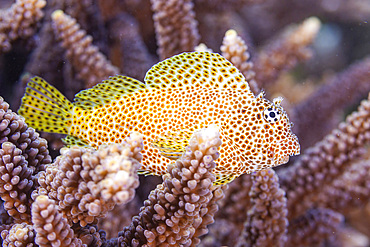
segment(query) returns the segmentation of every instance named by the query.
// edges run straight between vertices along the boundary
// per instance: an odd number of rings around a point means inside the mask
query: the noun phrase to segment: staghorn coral
[[[228,30],[225,34],[222,45],[219,49],[222,51],[222,55],[236,66],[243,75],[248,82],[251,89],[255,94],[258,93],[258,86],[255,80],[254,81],[255,73],[253,70],[253,62],[249,61],[250,55],[247,49],[248,48],[243,39],[239,36],[235,30]]]
[[[197,39],[216,52],[221,52],[220,48],[225,32],[233,28],[247,44],[257,78],[269,77],[263,88],[269,95],[284,96],[283,104],[294,103],[288,107],[300,141],[303,152],[335,127],[369,91],[368,58],[369,51],[366,36],[369,26],[366,22],[370,17],[367,1],[357,0],[340,1],[328,0],[313,0],[308,1],[276,0],[259,1],[239,0],[219,1],[195,0],[191,10],[196,16],[185,14],[184,19],[195,21],[199,29],[194,25],[191,33],[197,34]],[[71,99],[76,92],[86,87],[87,76],[78,80],[79,69],[63,57],[64,49],[58,45],[52,26],[51,13],[59,8],[75,19],[92,39],[92,43],[116,66],[124,73],[131,74],[138,78],[144,78],[146,68],[159,60],[156,38],[158,31],[154,27],[150,0],[106,1],[49,0],[43,9],[44,17],[34,24],[39,30],[32,28],[34,33],[27,41],[26,46],[22,40],[12,42],[9,52],[0,54],[0,94],[11,103],[12,109],[16,110],[28,76],[35,75],[43,76]],[[315,162],[326,157],[324,169],[301,174],[303,178],[286,179],[284,171],[278,171],[282,188],[294,188],[294,182],[299,181],[297,190],[304,188],[307,195],[303,201],[287,198],[287,205],[295,204],[295,216],[289,216],[288,239],[286,245],[310,245],[343,246],[348,242],[343,238],[366,238],[357,242],[358,246],[367,246],[369,242],[369,206],[362,207],[369,199],[368,157],[358,156],[359,162],[352,160],[341,167],[341,172],[336,172],[336,165],[322,149],[311,154],[310,161]],[[247,219],[247,212],[253,205],[250,195],[252,183],[256,183],[250,175],[243,175],[224,189],[225,198],[219,201],[219,211],[214,217],[215,223],[210,226],[210,232],[201,238],[200,246],[233,246],[243,231],[243,224]],[[288,25],[298,23],[311,16],[318,16],[326,30],[328,26],[338,35],[331,39],[324,39],[326,50],[337,47],[333,57],[319,50],[317,40],[311,48],[309,42],[299,49],[286,49],[292,47],[291,40],[275,35],[285,31]],[[91,245],[118,246],[117,227],[110,228],[103,224],[97,227],[89,224],[82,228],[78,223],[71,225],[75,235]],[[106,220],[114,219],[122,223],[117,225],[121,230],[130,223],[132,213],[114,216],[125,208],[116,207],[114,211],[107,212]],[[138,201],[147,199],[146,191],[153,189],[159,180],[141,177],[141,185],[138,189]],[[11,122],[20,122],[19,128],[10,135],[15,137],[24,130],[33,138],[35,134],[25,128],[15,114],[9,114],[7,105],[7,120],[1,119],[6,126]],[[269,62],[256,66],[263,54],[271,54],[267,59],[279,58],[279,71],[272,72]],[[16,220],[2,210],[0,231],[10,229]],[[61,137],[49,135],[49,147],[55,157],[58,152],[56,140]],[[321,173],[334,171],[327,183],[322,183]],[[38,189],[37,178],[41,172],[36,169],[31,181],[36,181],[31,190]],[[305,58],[308,53],[313,54],[310,61],[299,60],[301,66],[293,68],[297,63],[296,58]],[[23,152],[24,160],[32,163],[39,159]],[[11,128],[6,127],[0,134],[7,142]],[[165,29],[178,31],[176,22],[169,22]],[[9,1],[0,1],[0,6],[6,10],[10,6]],[[311,190],[316,180],[321,183],[320,190]],[[278,57],[271,53],[275,43],[279,53]],[[19,141],[12,142],[16,149],[23,150]],[[171,10],[161,5],[156,13]],[[343,150],[337,149],[336,156],[347,155]],[[303,162],[303,171],[313,165]],[[132,204],[138,212],[141,203]],[[327,37],[324,32],[318,32],[320,38]],[[345,139],[339,139],[338,143],[348,144]],[[183,42],[188,42],[190,36],[181,38]],[[11,232],[7,238],[18,239]],[[353,227],[352,231],[344,231],[348,227]],[[135,236],[140,239],[138,228]],[[277,76],[280,85],[275,86]],[[298,160],[284,166],[287,168]],[[356,129],[364,126],[353,125]],[[5,32],[6,40],[10,39]],[[106,235],[101,229],[107,230]],[[23,244],[18,240],[17,245]],[[305,32],[301,37],[307,36]]]
[[[78,78],[84,80],[87,86],[90,87],[111,75],[118,74],[118,69],[109,62],[104,55],[100,52],[96,46],[92,45],[92,37],[87,35],[85,31],[80,28],[75,19],[65,14],[60,9],[52,13],[52,26],[56,36],[62,41],[62,45],[66,50],[66,56],[70,61],[78,72]]]
[[[337,232],[338,228],[343,221],[343,216],[340,214],[328,209],[318,209],[314,208],[309,210],[302,216],[298,218],[291,222],[290,231],[288,235],[287,246],[325,246],[325,240],[329,238],[333,238],[333,232]]]
[[[252,178],[253,184],[250,191],[251,202],[252,204],[251,209],[247,212],[247,217],[242,234],[236,245],[240,247],[243,246],[285,246],[287,237],[286,236],[288,222],[287,217],[287,211],[285,193],[279,186],[278,176],[276,174],[273,169],[267,169],[252,173]]]
[[[215,202],[221,198],[223,194],[221,188],[215,188],[211,185],[215,178],[211,171],[216,166],[214,160],[218,158],[218,154],[217,149],[221,144],[218,131],[211,127],[194,134],[184,155],[175,164],[168,167],[168,174],[163,176],[164,182],[151,192],[148,199],[144,203],[138,216],[134,217],[130,226],[125,228],[119,235],[118,243],[122,246],[140,246],[145,244],[147,246],[166,246],[170,245],[193,246],[199,243],[199,236],[203,235],[208,232],[206,226],[213,222],[213,216],[217,209]]]
[[[154,12],[153,18],[155,27],[158,47],[158,53],[161,60],[167,58],[185,51],[192,51],[199,41],[199,35],[197,29],[197,22],[195,19],[195,14],[193,10],[193,3],[189,0],[151,0],[153,12]]]
[[[32,226],[24,222],[23,223],[17,224],[13,224],[9,230],[3,230],[1,233],[1,237],[3,240],[2,246],[7,247],[27,247],[36,246],[35,237],[35,232]]]
[[[35,31],[35,26],[39,20],[43,17],[43,13],[42,9],[46,4],[46,0],[17,0],[12,6],[7,9],[0,10],[0,51],[7,52],[11,50],[11,43],[15,40],[19,38],[23,39],[31,37]]]
[[[35,201],[32,205],[32,221],[36,234],[35,241],[38,245],[42,247],[53,246],[71,246],[73,247],[82,246],[82,241],[74,236],[74,232],[69,225],[66,218],[64,218],[62,213],[58,212],[58,208],[54,201],[49,199],[46,195],[39,195],[35,200]]]
[[[96,151],[89,150],[75,146],[64,150],[54,163],[47,167],[46,171],[40,172],[38,180],[40,187],[34,191],[32,196],[35,198],[39,195],[46,195],[58,203],[59,210],[63,212],[70,220],[69,224],[76,223],[85,226],[90,223],[95,223],[97,217],[102,217],[117,204],[126,203],[132,199],[134,195],[134,190],[138,185],[138,180],[137,171],[140,166],[142,143],[142,139],[138,134],[133,134],[126,140],[127,142],[125,146],[114,144],[107,146],[101,147]]]
[[[368,144],[370,140],[370,93],[369,98],[363,101],[359,107],[357,112],[353,113],[346,118],[346,121],[339,124],[338,129],[334,130],[321,141],[314,146],[306,150],[305,154],[300,156],[298,160],[288,168],[279,170],[282,187],[287,192],[288,204],[289,218],[295,217],[300,213],[304,212],[315,204],[315,198],[325,184],[329,184],[347,170],[350,162],[360,157],[364,150],[364,145]]]
[[[8,214],[17,222],[26,221],[30,221],[30,206],[32,202],[31,195],[31,191],[35,188],[37,183],[36,178],[36,174],[44,169],[45,164],[51,163],[51,158],[48,151],[46,140],[39,137],[39,134],[35,132],[33,128],[28,128],[23,119],[9,109],[9,105],[0,97],[0,175],[0,195],[4,203],[4,207]]]
[[[21,150],[15,147],[15,145],[9,142],[5,142],[1,145],[0,154],[1,159],[0,162],[0,194],[3,201],[4,199],[4,207],[10,216],[20,221],[29,220],[29,205],[31,204],[30,193],[33,183],[31,176],[33,172],[32,167],[28,167],[25,158],[22,154]]]
[[[291,27],[285,30],[280,37],[275,40],[259,53],[258,56],[254,62],[254,69],[256,74],[255,78],[259,86],[265,88],[270,83],[277,79],[278,76],[282,71],[290,69],[300,61],[308,59],[311,55],[311,53],[307,46],[312,43],[317,34],[317,33],[320,28],[320,22],[315,16],[307,19],[300,25],[296,27]]]
[[[151,66],[154,62],[149,53],[140,34],[140,28],[137,21],[131,16],[128,14],[124,13],[109,22],[109,29],[112,30],[112,50],[113,50],[111,59],[116,63],[124,74],[133,78],[136,78],[142,81],[146,72]]]
[[[353,208],[360,207],[365,204],[369,201],[368,197],[370,188],[370,159],[352,163],[341,176],[337,177],[330,185],[325,187],[316,197],[317,205],[335,210],[342,213],[347,213],[347,211]]]
[[[338,114],[338,109],[342,109],[355,103],[360,97],[365,96],[370,90],[370,85],[369,81],[370,75],[370,57],[365,57],[348,68],[332,77],[318,90],[310,97],[296,105],[294,109],[294,121],[299,127],[297,131],[298,135],[302,137],[301,145],[305,147],[310,146],[327,134],[339,122],[331,120]],[[315,137],[305,131],[308,127],[314,128],[316,132]],[[320,112],[317,111],[318,107]]]

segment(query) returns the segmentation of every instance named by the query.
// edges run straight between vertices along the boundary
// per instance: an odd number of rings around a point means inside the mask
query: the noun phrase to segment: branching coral
[[[289,218],[294,217],[312,207],[315,203],[315,198],[326,184],[331,184],[333,180],[345,172],[351,162],[358,158],[364,150],[364,145],[368,144],[370,140],[370,93],[368,100],[364,100],[359,107],[357,111],[348,116],[345,122],[341,123],[338,128],[334,130],[321,141],[314,146],[306,150],[305,154],[300,156],[299,160],[289,167],[279,171],[282,186],[287,193],[288,203]]]
[[[290,227],[289,238],[286,246],[322,246],[325,239],[333,238],[333,232],[337,232],[338,228],[343,221],[343,216],[340,214],[328,209],[311,209],[302,216],[296,219],[292,222]]]
[[[332,120],[334,116],[339,113],[337,109],[342,109],[356,103],[361,96],[365,96],[370,90],[370,85],[369,81],[370,75],[370,58],[368,57],[355,63],[345,70],[337,74],[331,78],[318,90],[310,97],[306,100],[299,103],[294,110],[294,122],[299,126],[297,133],[302,139],[301,144],[305,147],[314,144],[314,142],[319,140],[331,130],[338,122]],[[315,136],[310,135],[309,133],[305,131],[308,128],[314,128],[316,132]]]
[[[49,199],[47,196],[42,195],[37,197],[35,201],[32,205],[32,221],[36,234],[35,243],[42,247],[53,246],[82,246],[82,241],[74,236],[74,232],[73,231],[68,224],[67,219],[63,217],[62,213],[58,212],[58,208],[54,201]]]
[[[86,35],[86,32],[80,28],[75,19],[65,14],[60,10],[53,12],[52,16],[53,22],[53,28],[56,36],[62,41],[62,45],[66,50],[66,56],[78,71],[78,78],[83,79],[88,87],[95,85],[110,75],[114,75],[118,73],[118,69],[109,62],[104,55],[100,52],[96,46],[92,45],[92,40],[91,36]]]
[[[249,61],[250,55],[247,50],[248,48],[245,43],[243,39],[239,36],[237,34],[235,30],[228,30],[225,35],[222,46],[220,48],[223,56],[235,65],[244,76],[248,82],[251,89],[255,94],[259,91],[256,81],[254,80],[255,74],[253,70],[253,62]]]
[[[290,69],[300,61],[308,59],[311,55],[311,53],[307,48],[308,45],[312,43],[320,27],[320,22],[316,17],[311,17],[303,22],[302,24],[297,27],[288,28],[280,37],[273,41],[269,46],[259,53],[254,64],[255,64],[256,80],[260,87],[266,87],[270,83],[274,81],[282,71]]]
[[[158,52],[161,60],[185,51],[192,51],[199,41],[199,36],[197,28],[197,22],[195,19],[195,14],[193,10],[193,3],[189,0],[151,0],[154,13],[153,17],[155,26],[158,46],[159,47]]]
[[[9,109],[9,105],[0,97],[0,175],[0,195],[4,203],[4,207],[8,214],[13,217],[16,222],[25,221],[30,219],[31,192],[35,187],[37,182],[35,177],[38,172],[44,170],[44,165],[51,161],[48,151],[46,140],[41,138],[32,128],[28,128],[23,119]]]
[[[30,167],[27,167],[27,163],[20,149],[16,148],[15,145],[9,142],[5,142],[1,145],[0,154],[1,159],[0,164],[0,173],[1,177],[0,184],[0,191],[2,200],[4,200],[4,206],[9,215],[22,221],[25,220],[29,220],[30,193],[33,183],[31,176],[34,170]]]
[[[19,246],[20,247],[33,246],[36,244],[35,241],[35,234],[34,230],[32,226],[24,222],[23,223],[17,224],[13,224],[12,226],[9,230],[5,230],[1,232],[1,238],[3,239],[3,243],[2,246],[7,247]]]
[[[2,245],[7,246],[35,246],[36,236],[41,246],[48,246],[60,236],[60,230],[45,222],[52,214],[63,222],[63,231],[80,245],[99,246],[174,244],[185,244],[204,246],[235,246],[238,240],[240,245],[267,245],[273,241],[273,245],[298,246],[342,246],[346,244],[345,238],[365,238],[361,245],[367,246],[370,240],[357,232],[368,232],[369,207],[359,210],[365,204],[369,205],[369,160],[368,101],[364,102],[357,112],[336,128],[338,124],[370,90],[368,48],[364,33],[368,31],[366,21],[370,18],[369,4],[359,0],[338,1],[326,0],[303,1],[281,0],[234,0],[220,1],[198,0],[167,1],[159,0],[101,1],[51,0],[46,2],[38,0],[17,0],[11,8],[7,1],[1,1],[0,30],[0,85],[2,96],[9,100],[13,109],[17,108],[28,78],[33,75],[43,76],[71,99],[77,92],[118,72],[140,79],[144,78],[146,70],[157,61],[181,52],[196,49],[211,49],[215,52],[220,52],[242,71],[255,92],[254,81],[270,95],[284,96],[284,106],[295,125],[303,155],[277,170],[279,177],[271,171],[263,171],[250,175],[243,175],[227,186],[217,189],[211,186],[213,163],[197,163],[184,157],[171,166],[163,183],[154,188],[161,179],[143,178],[134,203],[113,208],[118,203],[125,203],[131,199],[138,184],[136,173],[139,156],[126,159],[127,146],[106,146],[96,150],[73,147],[63,149],[62,154],[52,164],[45,141],[0,99],[0,193],[3,200],[1,212]],[[335,57],[316,56],[317,42],[310,46],[317,34],[327,48],[336,47]],[[49,148],[55,158],[60,136],[43,135],[50,139]],[[207,169],[200,179],[205,187],[193,183],[194,176]],[[194,155],[200,147],[195,144],[186,155]],[[319,16],[325,28],[319,33],[320,22],[309,16]],[[323,38],[328,28],[333,32],[330,40]],[[333,67],[329,61],[335,61],[343,67]],[[291,70],[309,57],[313,59]],[[91,225],[106,215],[105,221]],[[31,218],[32,207],[36,211]],[[196,46],[203,41],[204,46]],[[144,207],[139,209],[145,199]],[[225,33],[229,29],[237,30]]]
[[[136,134],[132,134],[125,146],[117,145],[113,145],[102,147],[96,152],[78,147],[72,147],[68,150],[64,150],[54,163],[46,168],[46,172],[40,172],[38,180],[40,187],[33,193],[33,197],[40,195],[46,195],[50,198],[58,202],[59,209],[67,216],[71,223],[79,223],[82,227],[90,223],[95,223],[97,217],[102,217],[117,204],[126,203],[132,199],[134,195],[134,190],[138,185],[138,180],[137,171],[140,166],[142,144],[142,140],[140,136]]]
[[[272,169],[267,169],[256,172],[252,174],[253,184],[250,191],[250,194],[252,205],[251,209],[247,212],[247,219],[245,223],[243,232],[236,246],[285,246],[287,237],[286,236],[288,222],[287,217],[286,199],[284,190],[279,188],[279,184],[278,177]]]
[[[218,158],[218,154],[217,149],[221,144],[218,131],[211,127],[195,134],[189,142],[187,150],[182,158],[168,168],[168,174],[164,175],[164,182],[151,192],[148,199],[144,202],[144,206],[141,210],[139,216],[134,217],[132,224],[121,232],[118,242],[121,246],[141,246],[145,244],[148,246],[193,246],[199,243],[199,236],[203,235],[208,232],[206,226],[213,222],[213,216],[217,209],[216,201],[223,197],[222,189],[213,187],[212,183],[215,179],[212,170],[216,165],[214,160]]]
[[[9,8],[4,10],[0,10],[0,51],[8,52],[11,48],[11,42],[19,38],[23,38],[22,39],[30,37],[34,34],[35,30],[35,26],[37,23],[43,16],[42,8],[46,5],[46,0],[18,0]]]

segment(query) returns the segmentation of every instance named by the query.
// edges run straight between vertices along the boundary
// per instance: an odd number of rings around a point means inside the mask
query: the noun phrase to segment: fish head
[[[248,160],[256,169],[249,169],[252,171],[277,166],[288,162],[290,156],[300,154],[300,145],[296,136],[291,130],[293,125],[290,121],[287,114],[281,105],[282,97],[276,98],[272,102],[264,98],[264,92],[261,92],[256,98],[247,105],[242,115],[239,116],[239,120],[242,119],[241,123],[245,126],[244,130],[245,142],[248,145],[243,145],[247,149],[243,151],[250,154]]]

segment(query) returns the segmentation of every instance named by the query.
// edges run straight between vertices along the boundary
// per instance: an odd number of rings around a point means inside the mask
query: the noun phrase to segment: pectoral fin
[[[161,155],[167,158],[174,160],[180,158],[185,151],[186,146],[188,146],[189,140],[191,138],[193,131],[184,130],[180,130],[182,131],[171,132],[164,134],[163,134],[154,141],[152,142],[152,146],[158,149]]]

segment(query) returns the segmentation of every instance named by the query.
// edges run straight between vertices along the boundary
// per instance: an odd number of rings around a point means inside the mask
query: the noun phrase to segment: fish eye
[[[264,110],[263,115],[265,120],[270,123],[275,123],[280,120],[281,114],[281,112],[274,108],[270,107]]]

